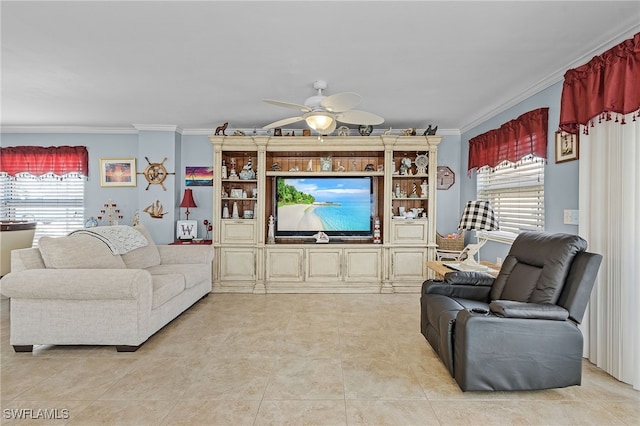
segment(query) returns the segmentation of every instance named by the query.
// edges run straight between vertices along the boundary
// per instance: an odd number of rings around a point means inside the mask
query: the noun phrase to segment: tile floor
[[[459,425],[467,424],[579,425],[637,425],[640,421],[640,394],[585,361],[582,386],[533,392],[461,392],[419,332],[419,303],[417,294],[369,295],[260,295],[212,294],[160,331],[135,353],[117,353],[114,347],[74,346],[70,347],[40,346],[31,354],[15,354],[9,344],[9,301],[1,301],[1,424],[140,425]],[[44,413],[40,409],[60,419],[45,421],[36,418]],[[11,418],[18,413],[35,418],[27,421]]]

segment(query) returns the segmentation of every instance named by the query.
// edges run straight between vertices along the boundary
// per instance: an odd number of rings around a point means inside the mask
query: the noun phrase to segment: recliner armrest
[[[447,284],[465,285],[476,286],[490,286],[494,283],[495,278],[486,273],[473,271],[456,271],[444,274],[444,282]]]
[[[444,281],[438,280],[428,280],[423,283],[422,290],[422,295],[431,294],[435,294],[447,296],[453,298],[461,298],[486,302],[489,303],[489,294],[492,287],[486,286],[482,286],[449,284]]]
[[[542,319],[563,321],[568,319],[569,312],[560,306],[551,304],[540,304],[521,302],[506,300],[495,300],[490,303],[490,308],[491,312],[500,316],[510,318],[537,319]]]

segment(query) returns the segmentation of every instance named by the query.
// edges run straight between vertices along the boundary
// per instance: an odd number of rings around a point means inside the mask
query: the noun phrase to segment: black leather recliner
[[[445,275],[444,280],[428,280],[423,283],[421,299],[421,331],[463,391],[486,390],[527,390],[563,387],[581,384],[583,337],[577,326],[582,320],[602,258],[599,254],[585,252],[588,243],[577,235],[524,232],[516,238],[496,279],[480,272],[452,272]]]

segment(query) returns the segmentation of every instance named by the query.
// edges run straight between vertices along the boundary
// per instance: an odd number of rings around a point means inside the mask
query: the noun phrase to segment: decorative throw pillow
[[[42,258],[46,267],[54,269],[121,269],[126,267],[120,255],[113,255],[108,247],[105,243],[94,237],[87,235],[75,235],[63,237],[40,237],[38,244]]]
[[[122,259],[128,269],[144,269],[153,266],[159,265],[161,262],[160,254],[156,245],[149,232],[144,225],[137,225],[133,228],[140,231],[148,241],[148,246],[138,248],[122,255]]]

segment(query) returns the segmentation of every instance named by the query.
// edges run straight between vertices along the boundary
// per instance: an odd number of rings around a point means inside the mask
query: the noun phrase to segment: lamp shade
[[[179,207],[189,208],[192,207],[197,207],[197,206],[193,198],[193,196],[192,189],[185,189],[184,195]]]
[[[461,217],[458,227],[459,230],[484,230],[489,231],[498,230],[499,226],[493,210],[489,202],[487,201],[468,201]]]
[[[314,130],[320,133],[325,132],[332,127],[335,123],[335,118],[331,114],[323,112],[318,111],[314,111],[308,113],[303,116],[308,125]]]

